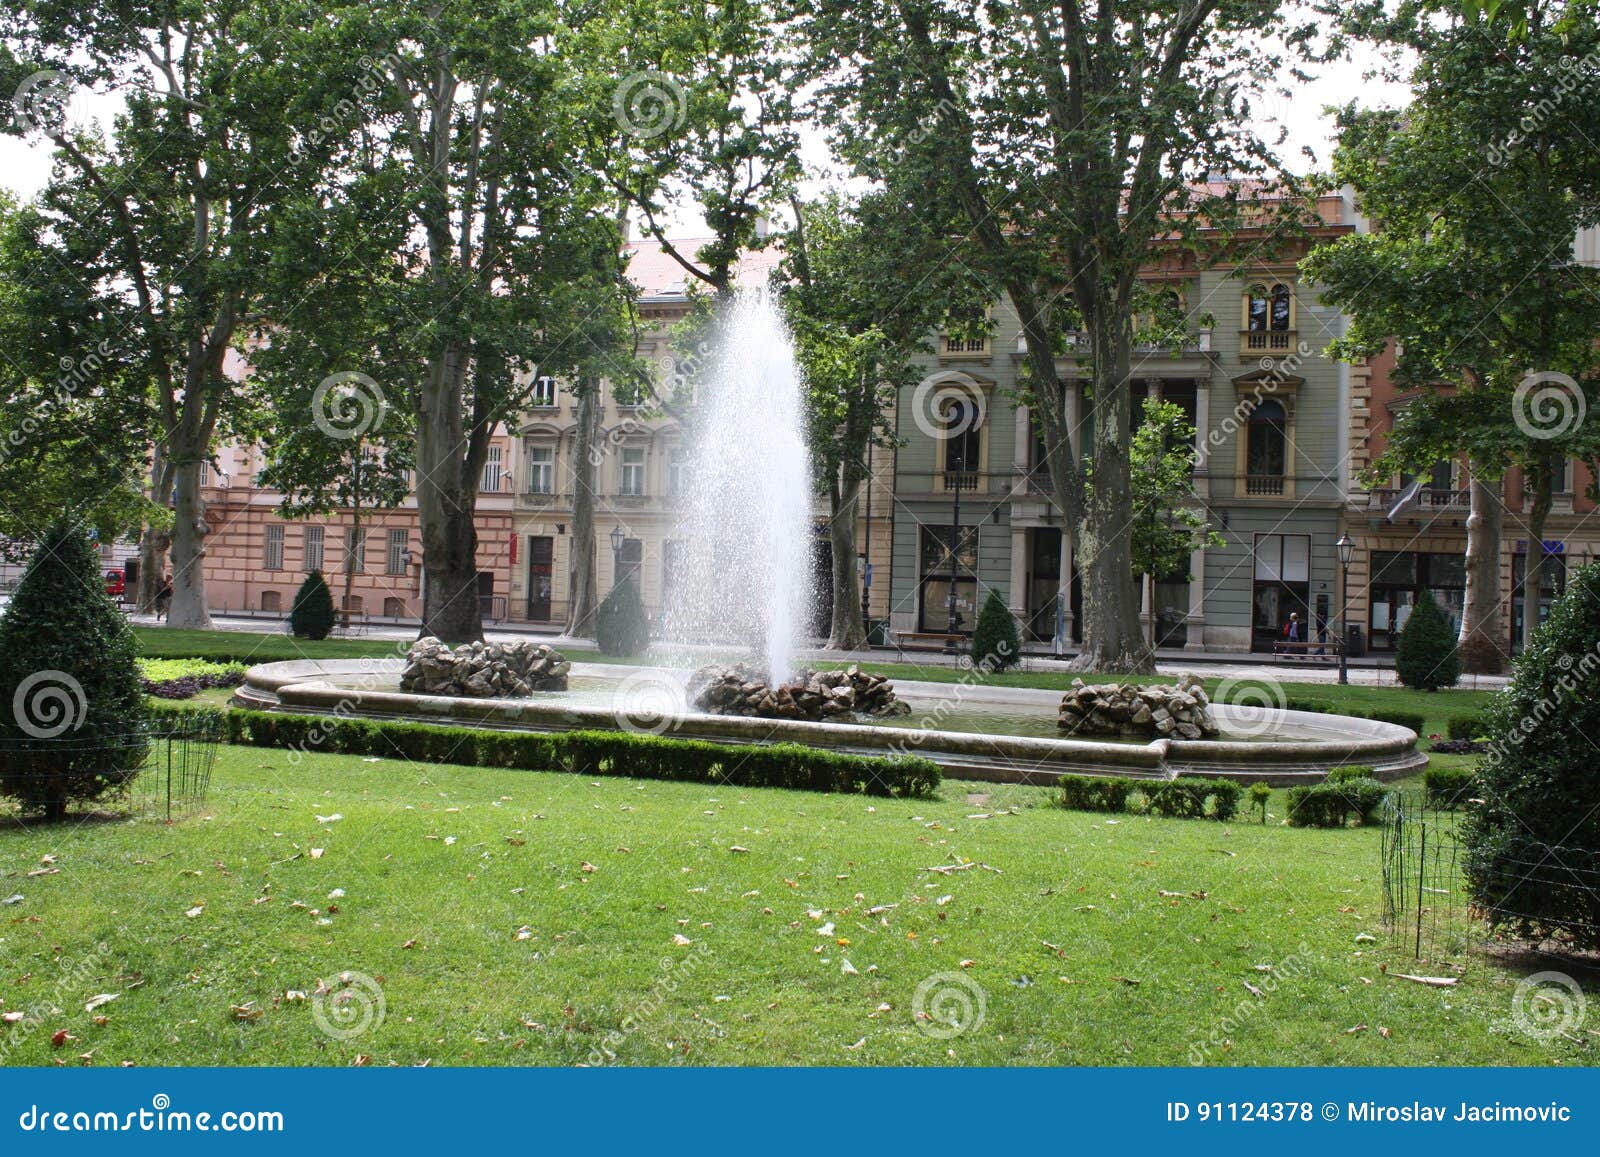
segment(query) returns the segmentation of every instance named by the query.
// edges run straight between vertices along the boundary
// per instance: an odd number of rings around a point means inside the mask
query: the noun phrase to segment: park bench
[[[941,632],[909,632],[901,631],[894,634],[898,651],[952,651],[960,649],[966,644],[969,637],[961,633]]]
[[[1288,658],[1318,662],[1337,663],[1343,645],[1331,637],[1324,641],[1311,640],[1303,641],[1275,640],[1272,654]]]

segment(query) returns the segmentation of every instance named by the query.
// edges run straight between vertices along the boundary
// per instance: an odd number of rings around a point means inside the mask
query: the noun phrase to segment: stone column
[[[1196,465],[1193,476],[1195,493],[1201,498],[1209,498],[1210,459],[1212,448],[1208,440],[1210,432],[1209,409],[1210,395],[1209,380],[1202,378],[1195,381],[1196,395],[1195,430]]]
[[[1027,580],[1028,570],[1027,547],[1028,529],[1013,523],[1011,528],[1010,581],[1009,609],[1020,624],[1025,620],[1027,609]]]
[[[1205,588],[1205,571],[1206,549],[1201,547],[1192,551],[1190,565],[1191,579],[1189,589],[1189,601],[1185,650],[1193,652],[1204,650]]]
[[[1062,649],[1072,646],[1074,619],[1071,603],[1071,564],[1073,549],[1073,535],[1072,528],[1064,526],[1061,538],[1059,567],[1060,583],[1058,594],[1061,610],[1060,617],[1062,635],[1058,643]]]

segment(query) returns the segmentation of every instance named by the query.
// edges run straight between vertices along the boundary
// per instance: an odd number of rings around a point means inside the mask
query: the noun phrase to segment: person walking
[[[1301,626],[1297,612],[1291,612],[1288,622],[1285,627],[1284,635],[1286,641],[1293,643],[1302,641]]]
[[[155,605],[156,617],[160,620],[165,620],[168,616],[173,595],[172,578],[170,573],[165,575],[156,596]]]

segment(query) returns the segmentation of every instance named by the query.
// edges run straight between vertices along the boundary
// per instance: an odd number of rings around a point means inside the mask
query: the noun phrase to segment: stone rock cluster
[[[801,672],[792,680],[773,688],[764,670],[743,663],[732,665],[710,665],[696,670],[687,687],[695,709],[714,714],[813,721],[846,720],[858,716],[909,715],[910,705],[896,698],[893,685],[886,677],[863,672],[854,665],[845,670]]]
[[[1059,705],[1058,724],[1062,731],[1075,736],[1138,736],[1195,739],[1216,737],[1220,731],[1200,679],[1186,674],[1174,685],[1085,684],[1076,678]]]
[[[528,640],[505,643],[476,642],[453,648],[435,637],[424,637],[411,646],[400,682],[401,692],[479,698],[519,698],[536,692],[567,690],[570,664],[561,653],[547,645]]]

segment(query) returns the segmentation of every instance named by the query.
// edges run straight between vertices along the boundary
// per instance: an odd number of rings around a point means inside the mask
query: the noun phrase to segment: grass
[[[394,655],[402,644],[386,640],[341,638],[318,640],[298,639],[288,634],[267,634],[160,627],[134,626],[134,632],[141,656],[154,659],[196,658],[224,662],[256,663],[307,658],[358,658]]]
[[[9,1063],[268,1064],[655,1064],[1542,1064],[1592,1061],[1581,1043],[1532,1040],[1514,1028],[1510,1005],[1518,976],[1463,943],[1450,959],[1415,963],[1381,929],[1377,830],[1309,831],[1270,825],[1095,816],[1047,807],[1043,790],[947,783],[938,801],[898,801],[400,763],[223,747],[205,813],[173,825],[128,820],[0,829],[0,895],[23,894],[0,925],[0,1008],[44,1013],[0,1032]],[[367,976],[382,994],[383,1019],[345,1039],[317,1025],[359,1026],[364,1001],[286,1000],[326,985],[356,995]],[[916,1015],[920,987],[933,1020],[982,1007],[982,1021],[957,1034],[930,1033]],[[1460,977],[1444,990],[1394,977],[1399,971]],[[86,1013],[95,994],[118,998]]]

